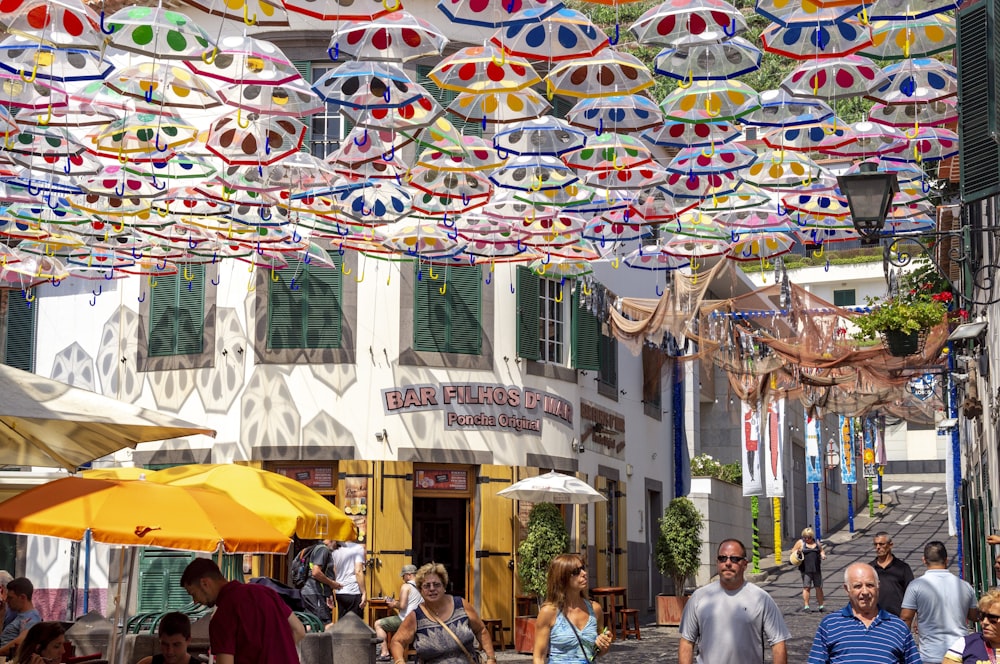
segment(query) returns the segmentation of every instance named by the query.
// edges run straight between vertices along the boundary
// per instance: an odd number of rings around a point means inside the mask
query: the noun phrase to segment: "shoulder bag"
[[[578,641],[580,647],[585,659],[589,662],[594,662],[596,657],[588,652],[587,648],[583,644],[581,636],[578,630],[569,618],[568,615],[564,615],[564,618],[573,631]]]
[[[483,664],[485,661],[485,651],[477,650],[475,656],[468,650],[453,631],[440,619],[424,605],[418,607],[429,617],[440,625],[456,642],[466,657],[470,664]]]

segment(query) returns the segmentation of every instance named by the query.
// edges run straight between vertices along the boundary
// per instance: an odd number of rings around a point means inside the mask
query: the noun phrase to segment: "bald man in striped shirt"
[[[809,655],[808,664],[921,664],[920,655],[909,628],[901,619],[878,607],[878,577],[873,567],[866,563],[853,563],[846,569],[844,586],[851,602],[841,610],[830,614],[823,619],[816,633]]]

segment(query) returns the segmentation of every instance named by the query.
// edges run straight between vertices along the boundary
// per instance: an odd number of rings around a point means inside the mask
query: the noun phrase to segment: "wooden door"
[[[401,583],[400,570],[404,565],[413,564],[413,466],[412,462],[385,461],[376,463],[375,484],[372,501],[369,506],[369,514],[373,516],[374,529],[371,552],[373,563],[371,591],[374,596],[386,596],[392,593],[398,596]]]
[[[514,561],[515,535],[518,526],[515,514],[515,501],[497,495],[499,491],[510,486],[514,481],[514,469],[509,466],[482,465],[478,472],[474,529],[476,578],[474,587],[475,601],[482,618],[502,620],[504,637],[508,642],[513,629],[515,582],[514,577]]]
[[[607,497],[608,501],[602,501],[595,503],[594,536],[596,558],[595,563],[596,569],[590,571],[591,585],[597,587],[604,587],[610,585],[609,564],[608,560],[609,550],[609,531],[614,525],[609,523],[609,501],[614,498],[608,495],[608,482],[606,477],[598,475],[595,479],[594,488]]]

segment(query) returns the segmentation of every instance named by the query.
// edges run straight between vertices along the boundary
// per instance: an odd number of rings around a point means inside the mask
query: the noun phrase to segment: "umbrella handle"
[[[339,58],[339,41],[334,43],[334,45],[328,48],[327,51],[328,58],[332,61],[336,62]]]
[[[280,279],[280,277],[277,271],[277,270],[272,267],[271,272],[271,281],[277,283]]]
[[[219,276],[218,275],[209,281],[213,284],[211,285],[217,286],[219,285],[221,280]]]
[[[242,106],[237,108],[236,122],[238,126],[242,129],[247,129],[250,125],[250,121],[248,117],[245,121],[242,115]]]
[[[919,120],[915,120],[912,131],[908,130],[903,133],[907,138],[912,140],[917,138],[919,134]]]
[[[609,36],[608,38],[608,42],[610,46],[615,46],[619,43],[620,35],[620,25],[616,20],[615,27],[615,34],[613,38]]]
[[[685,89],[690,88],[693,84],[693,69],[689,69],[688,74],[678,83],[678,87]]]
[[[438,280],[440,276],[440,274],[435,275],[434,271],[433,270],[433,264],[429,262],[428,267],[428,277],[433,280]]]
[[[33,290],[34,289],[23,289],[21,292],[26,302],[30,303],[35,301],[36,297],[37,297]]]
[[[28,83],[32,83],[36,80],[38,69],[39,64],[37,58],[36,58],[30,77],[25,77],[25,70],[21,69],[19,72],[20,77],[24,82]]]
[[[342,274],[346,276],[351,274],[352,273],[352,269],[348,268],[345,262],[341,262],[341,268]]]
[[[256,11],[251,18],[248,13],[249,11],[249,5],[244,1],[243,10],[243,20],[245,25],[249,27],[255,26],[257,23],[257,16]]]
[[[555,303],[560,303],[563,301],[564,297],[563,283],[566,281],[564,277],[561,283],[560,282],[558,293],[554,299]]]
[[[110,35],[114,33],[116,28],[113,24],[109,25],[105,23],[106,16],[105,11],[102,10],[100,14],[100,28],[103,34]]]
[[[581,286],[581,291],[584,296],[589,296],[592,294],[592,290],[586,281],[582,281]]]
[[[364,130],[363,138],[359,141],[356,135],[353,139],[354,144],[359,147],[366,145],[369,139],[367,126]]]
[[[203,52],[201,58],[204,63],[208,65],[213,64],[219,52],[218,46],[211,49],[207,50]]]
[[[813,251],[813,256],[816,258],[820,258],[824,254],[825,246],[821,241],[818,245],[819,249]]]
[[[655,285],[655,290],[657,297],[662,297],[664,291],[657,282]]]
[[[620,265],[620,258],[617,254],[613,260],[612,259],[611,265],[613,269],[619,269]]]
[[[447,291],[447,282],[445,281],[446,282],[442,282],[442,286],[438,289],[441,295],[445,295]]]
[[[507,61],[507,52],[501,45],[500,49],[501,57],[500,61],[497,61],[495,53],[491,53],[491,63],[497,66],[501,67],[505,65]]]
[[[301,290],[300,289],[300,285],[296,283],[296,279],[293,277],[290,282],[289,286],[290,290],[295,291]]]
[[[721,101],[719,104],[719,109],[713,112],[712,101],[714,94],[710,94],[706,96],[705,107],[706,115],[711,118],[717,117],[721,114],[722,110]]]
[[[389,5],[390,0],[383,0],[382,3],[384,8],[389,12],[393,12],[401,8],[401,0],[395,0],[395,4],[391,6]]]
[[[396,145],[392,144],[389,151],[383,153],[382,157],[383,161],[390,162],[394,161],[395,151],[395,146]]]
[[[737,22],[735,16],[734,16],[729,24],[723,27],[725,35],[729,37],[734,37],[737,32]]]

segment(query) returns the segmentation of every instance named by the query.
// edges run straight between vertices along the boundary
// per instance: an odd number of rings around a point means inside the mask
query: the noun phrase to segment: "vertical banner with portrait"
[[[765,434],[762,438],[766,441],[766,466],[764,470],[764,482],[767,497],[778,498],[784,497],[784,486],[783,449],[785,441],[784,428],[785,400],[783,396],[781,399],[771,398],[767,400],[765,427]]]
[[[368,477],[347,477],[344,481],[345,488],[344,513],[349,515],[357,528],[359,542],[365,542],[367,533],[368,491]]]
[[[852,485],[857,483],[857,477],[854,426],[854,418],[846,417],[841,415],[839,418],[840,440],[840,457],[841,477],[842,483]]]
[[[876,457],[876,420],[871,417],[866,417],[863,421],[863,450],[862,454],[863,468],[863,476],[866,478],[874,478],[877,476]]]
[[[805,443],[807,483],[812,484],[822,483],[824,462],[820,446],[821,433],[819,417],[807,414],[805,420]]]
[[[759,441],[760,437],[759,414],[757,403],[752,404],[746,401],[741,401],[742,425],[741,429],[742,447],[743,452],[741,456],[742,466],[743,496],[758,496],[763,494],[763,488],[760,471]]]

